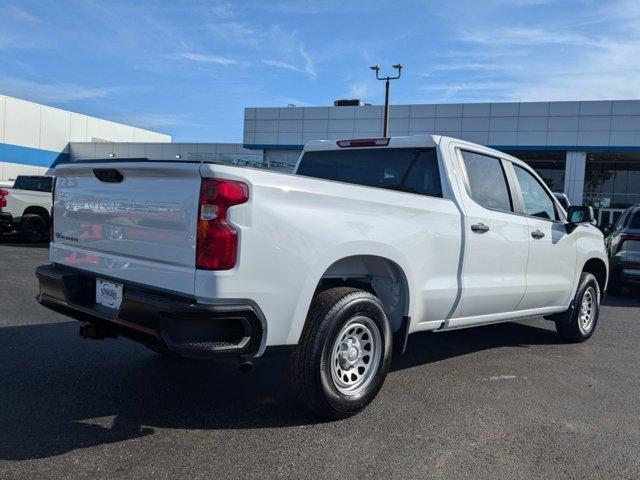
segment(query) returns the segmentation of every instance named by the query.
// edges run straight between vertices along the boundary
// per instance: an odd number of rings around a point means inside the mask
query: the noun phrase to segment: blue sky
[[[368,67],[374,63],[386,67],[398,62],[405,64],[403,78],[392,86],[393,103],[612,99],[640,98],[640,1],[460,0],[441,2],[423,0],[391,1],[365,0],[276,0],[224,2],[208,1],[10,1],[0,0],[0,93],[172,134],[174,141],[241,141],[244,106],[329,105],[335,98],[360,98],[378,105],[383,101],[383,83],[376,81]]]

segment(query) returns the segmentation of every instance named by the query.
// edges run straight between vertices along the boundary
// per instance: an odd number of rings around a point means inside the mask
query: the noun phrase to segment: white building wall
[[[570,150],[580,150],[585,147],[640,147],[640,100],[622,101],[590,101],[404,105],[392,105],[390,111],[390,135],[441,134],[496,147],[560,147]],[[266,146],[276,148],[300,146],[310,140],[381,136],[383,106],[351,107],[247,108],[245,114],[243,143],[247,145]]]
[[[0,95],[0,143],[53,151],[63,151],[71,141],[87,142],[96,139],[104,141],[127,142],[139,141],[152,142],[170,142],[172,138],[168,135],[59,109],[11,97]]]
[[[55,161],[59,154],[69,154],[69,142],[88,142],[92,141],[111,142],[171,142],[171,136],[67,111],[11,97],[0,95],[0,181],[10,181],[20,174],[41,174],[46,173],[50,164]]]
[[[591,150],[640,150],[640,100],[618,100],[614,101],[583,101],[453,104],[394,105],[390,108],[389,135],[442,134],[506,150],[566,150],[565,191],[573,203],[582,203],[587,152]],[[265,158],[274,160],[295,157],[306,142],[319,139],[368,138],[382,136],[383,106],[359,106],[355,107],[313,107],[245,108],[243,141],[245,146],[265,148]]]

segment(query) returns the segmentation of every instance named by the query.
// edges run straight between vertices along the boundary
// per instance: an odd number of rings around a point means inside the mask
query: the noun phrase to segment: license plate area
[[[115,310],[119,308],[121,304],[123,295],[123,285],[115,282],[108,281],[98,278],[95,284],[95,294],[96,304]]]

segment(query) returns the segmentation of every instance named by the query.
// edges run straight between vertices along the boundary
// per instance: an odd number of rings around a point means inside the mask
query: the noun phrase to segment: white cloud
[[[210,11],[215,17],[222,18],[228,18],[235,17],[236,13],[232,5],[228,3],[221,4],[210,6]]]
[[[588,36],[576,33],[559,31],[554,31],[549,29],[521,27],[507,27],[496,31],[490,28],[484,31],[469,31],[465,32],[461,35],[460,39],[467,42],[486,45],[521,46],[530,46],[553,45],[591,46],[597,44],[597,40]]]
[[[216,55],[199,53],[195,52],[186,52],[180,54],[180,57],[196,62],[203,63],[211,63],[223,65],[236,65],[241,63],[240,61],[233,59],[221,56]]]
[[[262,62],[266,65],[278,68],[290,70],[298,72],[302,72],[299,68],[292,64],[276,60],[270,60],[266,59],[268,60],[262,60]]]
[[[144,128],[152,129],[175,126],[203,126],[189,120],[188,115],[158,113],[136,113],[138,114],[129,115],[116,118],[115,120],[119,122]]]
[[[351,0],[348,2],[341,0],[324,0],[320,1],[314,0],[284,0],[286,1],[266,2],[261,2],[260,8],[270,11],[287,14],[314,14],[356,12],[363,12],[381,8],[385,4],[380,2],[375,2],[371,0]]]
[[[207,26],[208,31],[222,41],[236,45],[244,45],[252,47],[263,47],[264,43],[265,33],[245,22],[230,21],[228,22],[216,22]]]
[[[44,23],[43,21],[30,13],[24,9],[14,5],[8,5],[5,9],[8,14],[12,17],[18,20],[24,21],[29,23],[36,24]]]
[[[311,56],[307,52],[303,46],[299,46],[299,54],[303,57],[304,63],[304,70],[309,76],[313,78],[317,78],[317,71],[316,73],[314,62]]]
[[[439,55],[440,61],[429,66],[423,76],[427,80],[421,91],[433,93],[435,101],[513,101],[548,100],[626,99],[640,97],[640,65],[637,60],[640,56],[639,2],[622,1],[604,6],[596,5],[570,17],[550,15],[533,18],[526,24],[513,21],[507,22],[491,14],[493,21],[478,20],[478,25],[466,21],[458,38],[465,48]]]
[[[8,95],[37,102],[46,103],[69,103],[89,99],[110,97],[129,89],[129,87],[88,87],[70,83],[58,83],[54,84],[37,82],[5,76],[0,76],[0,91]]]
[[[499,0],[498,3],[503,4],[508,6],[525,7],[538,6],[543,5],[547,5],[553,3],[555,3],[559,0]]]
[[[364,99],[370,94],[371,90],[371,86],[364,82],[356,82],[349,85],[349,89],[347,92],[346,97],[351,98]]]

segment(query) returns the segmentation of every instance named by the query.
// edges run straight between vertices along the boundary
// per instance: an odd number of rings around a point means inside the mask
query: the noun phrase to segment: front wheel
[[[366,407],[379,392],[388,371],[392,353],[392,344],[389,323],[380,300],[370,293],[354,288],[342,287],[327,290],[317,295],[313,300],[299,344],[292,357],[290,367],[290,378],[302,402],[315,413],[327,419],[340,419],[354,415]]]
[[[567,341],[576,343],[585,341],[590,338],[595,330],[599,316],[600,302],[601,298],[600,289],[596,279],[591,273],[583,272],[581,276],[579,284],[574,301],[574,308],[556,320],[556,329],[560,337]]]

